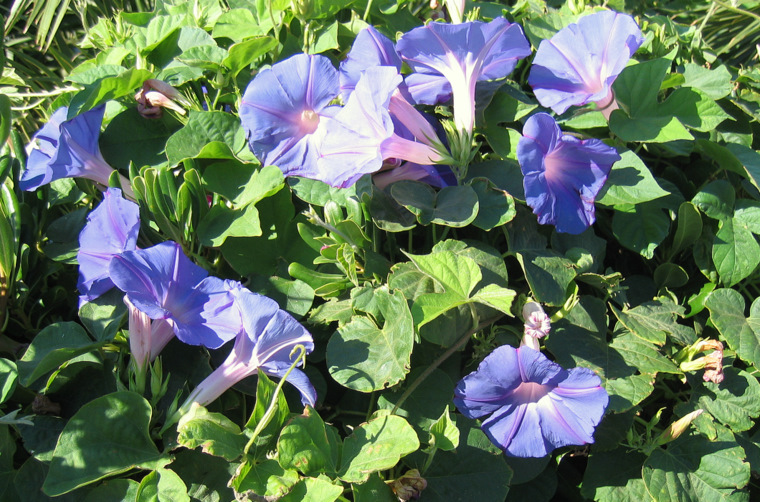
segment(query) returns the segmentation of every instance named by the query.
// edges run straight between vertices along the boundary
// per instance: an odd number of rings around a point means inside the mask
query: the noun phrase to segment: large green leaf
[[[391,186],[391,195],[396,201],[414,214],[420,224],[425,225],[432,223],[454,227],[463,227],[474,221],[479,211],[478,195],[472,187],[466,186],[445,187],[437,192],[427,184],[414,181],[398,181]]]
[[[723,284],[729,287],[734,285],[752,274],[760,263],[760,245],[747,226],[731,218],[721,222],[720,227],[713,240],[712,257],[717,271]]]
[[[165,469],[157,469],[144,477],[141,481],[137,491],[135,502],[190,502],[190,498],[187,493],[187,487],[179,476],[171,470]]]
[[[180,420],[177,426],[178,437],[177,442],[181,445],[191,449],[195,449],[200,446],[204,453],[222,457],[231,462],[241,455],[248,439],[242,434],[240,428],[225,416],[219,413],[210,413],[203,407],[198,405],[191,408]]]
[[[712,292],[705,301],[705,305],[710,312],[710,318],[731,349],[735,351],[740,358],[753,365],[760,365],[760,299],[756,299],[751,305],[749,318],[745,318],[745,300],[739,292],[731,289],[719,289]]]
[[[613,219],[612,230],[621,245],[640,254],[650,260],[654,255],[654,251],[667,236],[669,231],[670,219],[662,210],[662,206],[654,202],[650,202],[635,205],[631,210],[624,211],[616,211]]]
[[[171,166],[176,165],[186,159],[199,158],[232,159],[238,154],[245,149],[245,135],[239,120],[234,115],[217,111],[209,111],[207,112],[191,112],[187,124],[169,138],[166,144],[166,154]]]
[[[160,453],[150,437],[148,429],[151,416],[151,405],[135,392],[121,391],[100,397],[83,406],[69,421],[60,436],[50,463],[50,470],[41,489],[50,496],[60,495],[108,476],[122,473],[134,468],[155,469],[167,463],[169,459]]]
[[[642,502],[650,498],[641,475],[641,467],[646,457],[640,453],[621,448],[610,451],[598,452],[594,450],[591,455],[584,476],[581,492],[584,496],[599,502]]]
[[[378,326],[374,320],[364,316],[354,316],[350,322],[339,328],[328,343],[326,356],[329,371],[333,378],[342,385],[354,390],[369,392],[395,384],[404,378],[410,367],[410,358],[414,341],[414,332],[412,318],[405,298],[398,292],[392,293],[385,286],[375,289],[374,298],[376,305],[384,320],[382,327]]]
[[[596,203],[608,206],[614,206],[618,204],[636,204],[656,199],[665,196],[669,193],[661,188],[652,175],[650,170],[636,154],[628,149],[621,153],[621,159],[614,164],[601,194],[597,199]]]
[[[691,401],[696,401],[696,408],[704,409],[717,420],[726,425],[736,432],[745,431],[754,426],[754,420],[760,415],[760,384],[755,376],[733,367],[725,367],[724,372],[724,380],[719,384],[708,382],[699,382],[694,385],[694,392],[691,397]]]
[[[562,306],[567,298],[569,287],[576,275],[574,265],[571,261],[550,250],[544,251],[527,251],[521,252],[516,255],[522,267],[533,294],[537,301],[554,306]]]
[[[677,324],[676,320],[678,316],[683,316],[684,308],[676,304],[667,298],[663,297],[640,305],[634,308],[621,311],[613,306],[611,307],[618,320],[630,331],[644,340],[660,345],[664,344],[668,337],[673,337],[683,345],[687,345],[695,341],[696,336],[690,328]]]
[[[341,445],[337,430],[333,427],[324,423],[321,418],[311,407],[307,407],[303,415],[295,417],[283,428],[277,443],[278,460],[283,469],[296,469],[306,475],[317,475],[321,473],[332,475],[336,475],[341,452]]]

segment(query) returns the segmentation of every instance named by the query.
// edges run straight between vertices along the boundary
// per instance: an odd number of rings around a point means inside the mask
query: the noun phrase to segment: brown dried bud
[[[43,415],[53,415],[60,416],[61,410],[60,404],[52,401],[46,396],[41,394],[37,394],[32,403],[32,410],[34,414]]]
[[[402,476],[394,481],[387,482],[391,488],[401,502],[405,502],[413,499],[417,500],[420,496],[422,491],[426,488],[427,484],[426,480],[421,477],[419,470],[413,469],[408,471]]]

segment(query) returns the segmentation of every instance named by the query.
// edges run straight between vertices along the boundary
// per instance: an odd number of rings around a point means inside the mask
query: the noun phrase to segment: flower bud
[[[404,502],[413,499],[417,500],[420,496],[422,491],[426,488],[427,484],[426,480],[421,476],[418,469],[411,469],[399,478],[388,483],[400,501]]]
[[[685,432],[696,418],[704,412],[701,408],[686,415],[673,423],[661,433],[656,442],[659,445],[664,445],[676,439]]]
[[[186,113],[185,109],[174,101],[184,102],[184,100],[179,92],[172,86],[160,80],[154,79],[149,79],[144,82],[142,89],[134,96],[138,104],[138,112],[145,118],[160,118],[163,113],[163,108],[169,108],[182,115]]]

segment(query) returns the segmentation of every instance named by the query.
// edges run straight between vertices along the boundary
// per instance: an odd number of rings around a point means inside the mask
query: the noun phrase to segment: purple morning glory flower
[[[644,39],[638,26],[631,16],[611,11],[602,11],[584,17],[560,30],[549,40],[543,40],[540,44],[533,62],[528,80],[539,102],[559,114],[563,113],[571,106],[580,106],[595,101],[607,116],[615,106],[611,86]]]
[[[21,189],[28,191],[34,190],[57,179],[72,177],[80,177],[89,179],[106,186],[114,169],[106,163],[100,151],[98,143],[105,105],[101,105],[66,121],[68,107],[59,108],[44,127],[34,135],[25,171],[21,175],[19,184]],[[129,181],[122,177],[122,186],[127,197],[134,199]]]
[[[347,101],[359,80],[363,71],[374,66],[392,66],[400,73],[402,66],[402,62],[392,41],[380,33],[373,26],[369,26],[358,34],[345,60],[340,63],[340,88],[344,101]]]
[[[324,120],[315,134],[319,147],[320,156],[314,169],[302,175],[306,177],[320,180],[337,187],[352,186],[363,174],[374,173],[382,167],[384,159],[391,158],[400,159],[423,165],[449,161],[447,154],[438,140],[431,125],[417,112],[417,118],[410,114],[395,117],[413,132],[417,131],[424,136],[424,143],[406,139],[394,133],[394,124],[390,113],[391,99],[401,82],[401,77],[395,68],[377,65],[364,71],[354,91],[346,104],[334,117]]]
[[[572,136],[563,134],[553,118],[546,113],[538,113],[528,119],[523,128],[523,137],[519,140],[516,153],[524,178],[526,201],[538,218],[540,224],[554,224],[559,232],[579,234],[595,222],[594,200],[606,181],[612,166],[620,157],[616,150],[597,139],[580,140]]]
[[[332,115],[337,109],[328,105],[339,93],[338,73],[328,58],[323,56],[300,54],[280,62],[261,72],[250,82],[243,96],[240,108],[240,117],[247,134],[250,149],[264,165],[277,165],[286,176],[305,176],[315,168],[318,154],[314,140],[314,134],[324,117]]]
[[[135,249],[140,225],[139,208],[136,204],[123,198],[121,190],[109,187],[104,194],[103,201],[88,215],[86,224],[79,236],[80,247],[77,256],[79,267],[79,276],[77,286],[81,294],[80,305],[95,299],[109,290],[114,286],[107,270],[112,258],[124,252]]]
[[[524,346],[517,349],[510,346],[503,346],[496,349],[481,362],[477,370],[463,378],[456,387],[454,402],[459,410],[470,419],[482,419],[482,429],[492,442],[502,448],[507,455],[517,457],[543,457],[562,446],[594,443],[593,434],[605,411],[609,398],[598,377],[592,370],[585,368],[574,368],[569,371],[550,361],[539,351]]]
[[[407,88],[417,103],[436,104],[445,96],[447,83],[453,98],[454,120],[458,129],[471,132],[474,126],[475,114],[475,88],[478,81],[504,78],[513,70],[518,60],[531,55],[531,49],[521,27],[502,18],[498,18],[488,23],[478,21],[452,25],[434,22],[414,29],[402,36],[396,47],[402,58],[417,72],[406,77]]]
[[[283,378],[293,362],[291,351],[298,345],[303,345],[308,353],[312,351],[314,346],[312,337],[306,329],[285,311],[281,310],[276,302],[264,296],[251,292],[243,287],[235,291],[236,304],[242,316],[243,330],[238,334],[231,352],[225,361],[200,384],[188,397],[181,409],[188,409],[193,402],[206,406],[217,398],[226,390],[241,380],[256,373],[259,368],[269,375]],[[287,381],[293,385],[301,392],[303,404],[314,406],[316,399],[316,392],[305,373],[298,368],[294,368],[287,377]]]
[[[150,317],[132,304],[126,295],[124,301],[128,308],[130,350],[136,369],[141,381],[141,386],[144,386],[144,378],[148,363],[153,361],[174,336],[174,331],[171,325],[167,320],[163,319],[152,321]]]
[[[183,342],[192,345],[201,345],[214,349],[219,347],[237,335],[241,328],[240,314],[233,306],[234,301],[233,292],[240,284],[207,276],[207,272],[185,256],[180,245],[173,242],[165,242],[149,248],[126,252],[113,258],[109,267],[109,274],[115,285],[125,292],[131,303],[154,320],[165,319],[171,324],[177,337]]]

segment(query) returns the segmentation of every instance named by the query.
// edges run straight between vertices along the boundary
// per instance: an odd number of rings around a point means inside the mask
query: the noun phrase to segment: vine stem
[[[473,334],[488,326],[500,318],[503,314],[478,324],[478,317],[474,309],[474,305],[470,303],[470,307],[473,314],[473,327],[469,330],[452,346],[425,369],[412,383],[404,392],[399,399],[392,410],[390,414],[396,414],[397,410],[422,382],[439,366],[454,353],[464,347]]]

